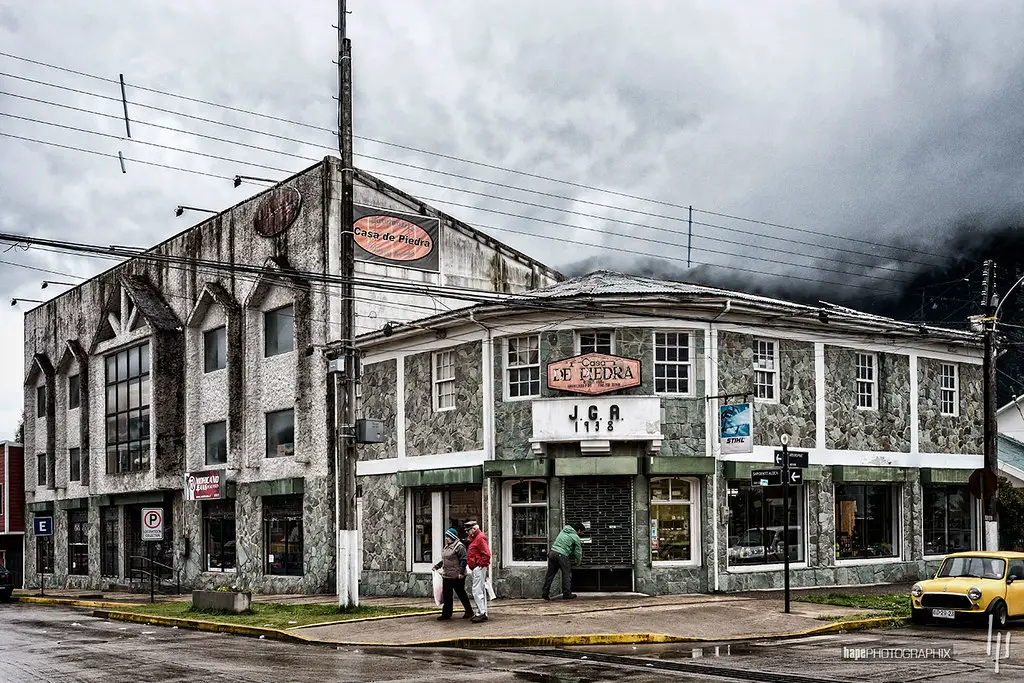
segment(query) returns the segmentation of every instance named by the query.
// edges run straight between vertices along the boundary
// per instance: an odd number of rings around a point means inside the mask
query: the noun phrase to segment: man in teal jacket
[[[582,544],[578,534],[583,532],[585,527],[581,524],[565,525],[552,544],[548,559],[548,566],[542,593],[543,599],[550,600],[550,589],[556,574],[561,572],[562,590],[563,599],[572,599],[577,597],[571,590],[571,582],[572,566],[581,564],[582,557]]]

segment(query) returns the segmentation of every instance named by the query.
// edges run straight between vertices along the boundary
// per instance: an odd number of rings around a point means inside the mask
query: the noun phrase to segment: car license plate
[[[955,619],[955,614],[954,610],[940,609],[932,609],[931,613],[933,618],[951,619]]]

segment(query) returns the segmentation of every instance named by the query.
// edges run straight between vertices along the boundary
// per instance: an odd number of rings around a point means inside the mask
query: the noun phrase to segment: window
[[[236,532],[235,503],[232,499],[223,501],[207,501],[203,503],[203,522],[204,528],[203,535],[204,541],[205,571],[220,572],[233,572],[236,568]],[[299,556],[301,562],[301,549]]]
[[[37,486],[45,486],[47,483],[47,457],[45,453],[37,454]]]
[[[425,490],[414,490],[412,494],[413,520],[413,563],[433,563],[433,509],[432,492]]]
[[[856,353],[856,379],[857,405],[858,409],[873,410],[877,409],[877,401],[878,397],[877,388],[877,356],[872,353]]]
[[[37,387],[36,398],[37,417],[46,417],[46,387],[44,385]]]
[[[119,508],[115,506],[104,506],[100,512],[101,523],[100,530],[101,572],[102,576],[118,576],[118,559],[120,540]]]
[[[69,449],[69,480],[74,482],[81,481],[81,452],[80,448]]]
[[[546,562],[548,552],[548,483],[542,480],[527,480],[506,483],[509,509],[506,537],[511,539],[511,562]]]
[[[434,411],[450,410],[455,408],[455,378],[454,351],[443,351],[433,354],[433,361]]]
[[[442,549],[444,531],[448,528],[456,528],[463,543],[468,543],[465,534],[465,523],[470,520],[482,520],[482,490],[479,486],[470,488],[452,488],[444,491],[424,489],[410,489],[409,500],[411,508],[409,532],[412,542],[413,571],[428,571],[430,566],[439,558]]]
[[[695,529],[691,528],[693,507],[696,489],[695,484],[686,478],[651,478],[650,487],[651,501],[650,516],[651,560],[658,561],[692,562],[695,557]]]
[[[614,339],[613,332],[609,330],[591,330],[589,331],[581,331],[577,333],[578,352],[581,354],[594,353],[610,354],[614,353]]]
[[[36,569],[38,574],[52,574],[54,571],[54,540],[52,535],[36,537]],[[52,512],[48,512],[47,515],[52,515]]]
[[[950,553],[970,550],[972,546],[972,528],[971,499],[966,486],[958,485],[927,485],[923,487],[924,509],[924,555],[945,555]]]
[[[68,409],[71,410],[76,409],[80,407],[80,397],[81,393],[80,380],[80,375],[77,374],[69,376],[68,380]]]
[[[775,341],[755,339],[753,345],[754,388],[755,392],[755,399],[765,401],[778,401],[778,370],[777,345]]]
[[[894,526],[897,518],[896,496],[899,487],[884,485],[837,485],[835,489],[835,522],[838,559],[892,557],[897,554]]]
[[[940,410],[943,415],[956,416],[959,414],[958,380],[958,369],[956,365],[943,363],[940,369]]]
[[[540,395],[540,367],[539,336],[534,335],[509,338],[507,342],[506,366],[507,372],[507,392],[509,398],[520,398]]]
[[[303,559],[303,527],[302,508],[303,500],[301,495],[293,496],[275,496],[264,498],[264,507],[263,511],[266,567],[265,573],[271,575],[285,575],[300,576],[304,574]]]
[[[222,326],[217,328],[204,332],[204,364],[205,372],[208,373],[225,368],[227,363],[226,354],[227,349],[226,332],[226,328]]]
[[[119,473],[148,470],[150,466],[150,345],[147,343],[107,356],[105,361],[106,409],[106,473]]]
[[[265,358],[288,352],[293,351],[294,311],[292,304],[264,313],[265,349]]]
[[[68,511],[68,574],[87,575],[89,571],[88,563],[88,514],[87,510]]]
[[[267,446],[266,457],[280,457],[294,455],[294,409],[266,412],[266,440]]]
[[[782,563],[785,559],[783,500],[783,486],[766,487],[752,486],[749,480],[729,480],[728,487],[729,521],[728,526],[728,561],[730,566],[760,565]],[[805,560],[804,523],[805,513],[803,506],[802,486],[790,486],[789,491],[789,511],[788,528],[789,558],[791,562],[801,562]]]
[[[205,424],[205,460],[207,465],[227,464],[227,445],[226,422],[222,421]]]
[[[691,365],[690,342],[690,334],[685,332],[655,332],[654,337],[654,346],[655,360],[654,371],[655,393],[678,394],[690,394]]]

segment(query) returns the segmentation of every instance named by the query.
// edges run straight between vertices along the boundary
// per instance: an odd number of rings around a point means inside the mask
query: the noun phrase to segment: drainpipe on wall
[[[493,351],[493,336],[492,329],[475,319],[474,310],[469,310],[469,320],[484,329],[487,336],[482,349],[483,411],[483,435],[484,461],[495,460],[494,437],[494,408],[495,398],[494,394]],[[488,526],[492,520],[493,504],[489,480],[485,476],[484,481],[485,506],[486,522]],[[496,538],[492,528],[487,528],[488,539]],[[487,568],[487,579],[491,577],[491,566]]]

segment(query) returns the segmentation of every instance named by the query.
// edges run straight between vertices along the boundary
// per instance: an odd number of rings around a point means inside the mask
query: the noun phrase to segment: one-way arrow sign
[[[775,450],[774,455],[774,460],[776,465],[781,466],[785,466],[784,459],[784,455],[788,454],[789,468],[806,468],[809,464],[808,452]]]
[[[802,469],[788,469],[789,477],[788,483],[791,485],[798,485],[803,483],[802,473]]]

